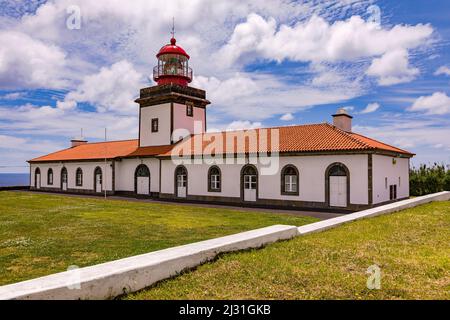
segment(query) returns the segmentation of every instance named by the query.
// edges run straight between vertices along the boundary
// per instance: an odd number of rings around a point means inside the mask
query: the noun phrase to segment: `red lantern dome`
[[[192,80],[192,69],[188,66],[189,56],[184,49],[176,45],[176,39],[172,38],[169,44],[162,47],[156,56],[158,59],[158,65],[153,68],[153,77],[158,85],[170,84],[171,83],[187,86]]]

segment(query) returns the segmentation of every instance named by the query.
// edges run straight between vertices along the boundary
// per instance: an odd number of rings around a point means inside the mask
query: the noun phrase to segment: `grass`
[[[323,232],[300,237],[290,241],[276,243],[263,249],[222,255],[217,261],[200,266],[196,270],[159,283],[155,287],[124,297],[126,299],[450,299],[450,202],[440,202],[425,205],[393,214],[354,222]],[[368,267],[375,264],[381,268],[381,290],[367,290]]]
[[[277,214],[166,204],[161,204],[60,196],[19,192],[0,192],[0,285],[12,283],[67,270],[72,265],[82,267],[175,246],[231,234],[276,224],[300,225],[317,221],[317,219],[286,214]]]

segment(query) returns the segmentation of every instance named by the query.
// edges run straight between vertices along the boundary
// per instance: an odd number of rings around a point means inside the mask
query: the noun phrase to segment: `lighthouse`
[[[173,33],[169,43],[163,46],[156,55],[157,64],[153,69],[153,78],[157,85],[141,89],[140,96],[135,102],[139,104],[139,146],[144,147],[170,145],[177,142],[184,137],[196,133],[202,133],[206,131],[206,106],[210,104],[206,97],[206,91],[189,86],[193,79],[193,72],[189,65],[190,56],[182,47],[178,45]]]

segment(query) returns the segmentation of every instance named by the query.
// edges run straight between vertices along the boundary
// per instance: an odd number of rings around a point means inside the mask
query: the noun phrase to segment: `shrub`
[[[410,194],[413,196],[419,196],[442,191],[446,190],[450,192],[450,166],[446,166],[442,164],[435,163],[434,165],[430,166],[423,164],[419,166],[419,168],[414,167],[410,169]]]

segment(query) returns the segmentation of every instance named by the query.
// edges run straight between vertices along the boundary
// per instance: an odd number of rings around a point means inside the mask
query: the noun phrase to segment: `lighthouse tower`
[[[206,129],[206,106],[211,103],[206,99],[206,91],[188,86],[193,77],[193,72],[189,65],[189,56],[183,48],[177,45],[176,39],[172,37],[169,44],[164,45],[157,54],[157,65],[153,70],[153,79],[158,85],[141,89],[140,96],[136,101],[140,105],[139,122],[139,147],[168,145],[175,143],[185,136],[196,133],[203,133]]]

